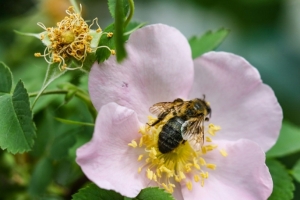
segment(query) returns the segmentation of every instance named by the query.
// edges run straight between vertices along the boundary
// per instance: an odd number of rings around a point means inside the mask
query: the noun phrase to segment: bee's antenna
[[[205,94],[203,94],[203,100],[205,100]]]

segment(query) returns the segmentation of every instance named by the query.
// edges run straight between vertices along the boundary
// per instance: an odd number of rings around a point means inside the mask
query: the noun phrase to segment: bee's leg
[[[169,108],[167,111],[159,115],[157,120],[151,124],[149,124],[147,125],[153,126],[159,123],[160,122],[169,114],[170,110]]]
[[[162,119],[158,118],[156,121],[151,124],[147,123],[149,126],[153,126],[160,122]]]

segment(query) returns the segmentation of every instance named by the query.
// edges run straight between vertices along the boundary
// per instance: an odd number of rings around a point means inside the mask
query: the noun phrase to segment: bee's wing
[[[182,136],[184,140],[188,140],[190,145],[192,146],[194,150],[198,151],[201,150],[202,147],[204,142],[204,119],[202,116],[201,118],[197,118],[187,121],[182,125],[181,130]]]
[[[161,103],[157,103],[150,107],[149,110],[151,113],[159,117],[164,114],[170,112],[172,107],[173,107],[173,103],[171,102],[159,102]]]
[[[157,116],[159,117],[157,118],[162,118],[162,117],[167,115],[168,114],[172,111],[179,111],[183,104],[183,99],[182,101],[176,100],[173,102],[160,102],[155,104],[149,108],[149,111],[153,114]]]

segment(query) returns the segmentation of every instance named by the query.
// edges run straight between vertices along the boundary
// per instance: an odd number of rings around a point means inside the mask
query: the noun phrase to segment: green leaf
[[[113,50],[116,49],[115,40],[116,39],[112,39],[116,36],[115,35],[112,37],[107,37],[107,35],[106,34],[102,34],[102,35],[99,42],[98,47],[103,47],[98,49],[96,52],[97,61],[100,63],[101,62],[103,62],[110,57],[111,53],[111,51],[104,47],[107,47]],[[146,24],[144,23],[134,22],[130,22],[126,28],[125,32],[123,36],[123,41],[126,41],[129,37],[132,32],[144,26]],[[112,23],[103,30],[103,32],[107,32],[105,33],[111,32],[115,33],[115,25],[116,24]]]
[[[83,177],[82,171],[81,169],[75,161],[75,159],[68,157],[66,158],[61,160],[57,162],[54,163],[57,165],[55,165],[53,178],[55,182],[56,183],[62,186],[66,186],[67,187],[69,186],[77,180]]]
[[[96,54],[94,53],[88,53],[84,61],[81,69],[85,71],[85,72],[89,72],[92,66],[95,62],[97,60],[96,58]],[[79,67],[81,65],[80,63]]]
[[[37,100],[45,89],[46,89],[49,84],[66,72],[66,70],[61,71],[58,66],[58,63],[53,63],[55,64],[49,64],[47,70],[43,85],[39,92],[39,93],[36,97],[32,105],[32,107],[34,106]]]
[[[75,137],[73,133],[74,132],[73,130],[66,133],[55,138],[55,139],[50,149],[50,157],[55,160],[59,160],[67,156],[68,156],[68,152],[70,148],[74,145],[76,141]]]
[[[35,130],[35,126],[32,120],[32,113],[30,109],[29,97],[25,88],[22,81],[19,81],[16,86],[12,95],[10,94],[6,94],[0,97],[0,106],[1,110],[0,115],[0,146],[2,149],[6,149],[13,154],[20,153],[31,150],[36,136]]]
[[[50,159],[44,157],[36,165],[34,170],[30,181],[28,190],[30,195],[35,196],[40,195],[44,193],[47,187],[51,182],[53,174],[53,167]]]
[[[126,27],[126,29],[124,35],[126,39],[127,40],[131,33],[132,33],[142,27],[146,25],[145,21],[144,23],[136,22],[130,22]]]
[[[12,84],[13,80],[12,82],[12,74],[9,68],[2,62],[0,62],[0,91],[0,95],[2,95],[1,93],[9,93],[11,92]]]
[[[199,37],[195,36],[189,39],[189,43],[191,47],[192,51],[192,57],[193,59],[196,58],[209,51],[211,51],[218,47],[223,41],[227,36],[229,34],[229,30],[227,29],[222,28],[217,31],[214,32],[210,31],[207,32],[203,35]]]
[[[273,191],[270,197],[269,196],[269,200],[289,200],[293,199],[293,192],[295,188],[292,179],[289,174],[285,167],[279,162],[276,160],[271,159],[266,161],[266,163],[269,168],[273,181]]]
[[[112,17],[115,18],[116,8],[116,4],[118,0],[108,0],[108,7]],[[127,14],[129,10],[129,4],[128,0],[121,0],[123,5],[121,8],[123,13]]]
[[[116,0],[115,17],[115,30],[114,37],[116,48],[116,57],[118,62],[121,62],[127,55],[125,48],[125,38],[123,37],[124,31],[124,18],[125,18],[123,6],[123,0]]]
[[[164,191],[164,190],[157,187],[149,187],[151,188],[146,188],[141,191],[138,195],[138,196],[132,199],[137,200],[154,200],[152,199],[159,200],[174,200],[174,199],[171,194]]]
[[[286,121],[284,121],[282,125],[282,129],[281,129],[279,137],[276,143],[267,153],[267,157],[280,157],[294,153],[298,151],[300,151],[300,147],[299,143],[300,139],[300,128],[295,126],[292,124]]]
[[[77,193],[72,196],[72,200],[123,200],[123,197],[119,194],[114,191],[110,190],[105,190],[100,188],[94,184],[90,184],[84,188],[80,189],[78,193]]]
[[[51,42],[48,36],[47,31],[44,31],[40,33],[25,33],[14,30],[14,32],[20,35],[34,37],[42,41],[42,43],[46,46],[47,46],[51,44]],[[40,39],[43,38],[43,40]]]
[[[76,142],[69,150],[69,157],[74,159],[73,160],[77,159],[76,158],[76,153],[77,149],[91,140],[94,130],[95,129],[89,126],[83,126],[85,127],[81,127],[75,135]],[[83,133],[85,134],[82,134]]]
[[[48,108],[41,111],[36,114],[35,115],[35,122],[37,129],[37,136],[38,136],[35,141],[35,143],[30,154],[35,159],[43,157],[43,156],[48,154],[49,147],[55,136],[53,133],[57,132],[57,124],[55,124],[53,118],[53,114],[51,111],[51,105],[48,105]]]
[[[101,47],[96,51],[96,55],[98,62],[103,62],[107,59],[108,59],[111,54],[110,50],[109,50],[106,48],[103,47],[106,46],[110,48],[111,49],[115,49],[115,42],[113,38],[115,36],[111,37],[107,37],[107,35],[103,33],[100,39],[98,47]],[[107,32],[105,33],[111,32],[115,33],[115,27],[114,23],[112,23],[103,30],[103,32]]]
[[[291,173],[295,179],[296,180],[300,183],[300,158],[294,166],[291,172]]]
[[[94,124],[92,123],[84,122],[69,120],[64,119],[60,118],[55,118],[56,120],[66,124],[79,125],[86,126],[90,126],[94,127]]]

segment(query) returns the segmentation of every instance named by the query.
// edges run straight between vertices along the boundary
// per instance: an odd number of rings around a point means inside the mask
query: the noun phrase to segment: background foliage
[[[258,68],[264,82],[272,87],[283,109],[284,115],[284,123],[278,142],[267,154],[267,162],[274,181],[274,192],[270,198],[283,200],[300,199],[300,89],[300,2],[296,0],[231,0],[227,1],[217,0],[189,0],[185,1],[175,0],[136,0],[134,20],[141,22],[154,23],[164,23],[178,28],[189,40],[192,47],[204,37],[206,42],[212,40],[208,49],[193,49],[193,57],[218,46],[217,40],[228,37],[216,50],[232,52],[242,56]],[[21,146],[27,142],[32,150],[26,153],[13,155],[6,150],[0,150],[0,199],[66,199],[77,198],[74,194],[88,182],[75,161],[75,150],[90,139],[93,131],[93,127],[77,124],[67,125],[54,118],[61,118],[89,123],[93,123],[93,116],[84,102],[75,96],[55,95],[45,95],[40,98],[33,110],[35,126],[30,124],[28,136],[19,141]],[[68,0],[19,0],[18,2],[8,1],[0,1],[0,59],[12,70],[13,78],[9,80],[10,72],[0,70],[0,97],[5,95],[13,109],[14,90],[25,88],[30,93],[38,91],[43,83],[47,65],[42,58],[35,58],[32,53],[39,52],[45,47],[35,38],[25,37],[15,34],[13,30],[25,32],[39,32],[43,31],[35,23],[42,22],[47,26],[53,26],[65,16],[65,10],[70,4]],[[109,26],[114,20],[111,16],[113,8],[108,9],[107,0],[82,0],[84,19],[91,19],[98,17],[100,26],[104,29],[113,30],[113,25]],[[87,75],[81,72],[75,71],[65,74],[51,84],[48,89],[52,89],[68,87],[67,82],[84,89],[87,93]],[[20,114],[16,112],[9,112],[17,124],[21,126]],[[79,191],[94,189],[93,195],[99,192],[92,184]],[[0,113],[0,122],[6,120]],[[111,46],[115,45],[113,41],[109,41]],[[29,96],[28,99],[32,102],[33,98]],[[119,36],[119,40],[125,39]],[[123,46],[119,46],[120,52]]]

